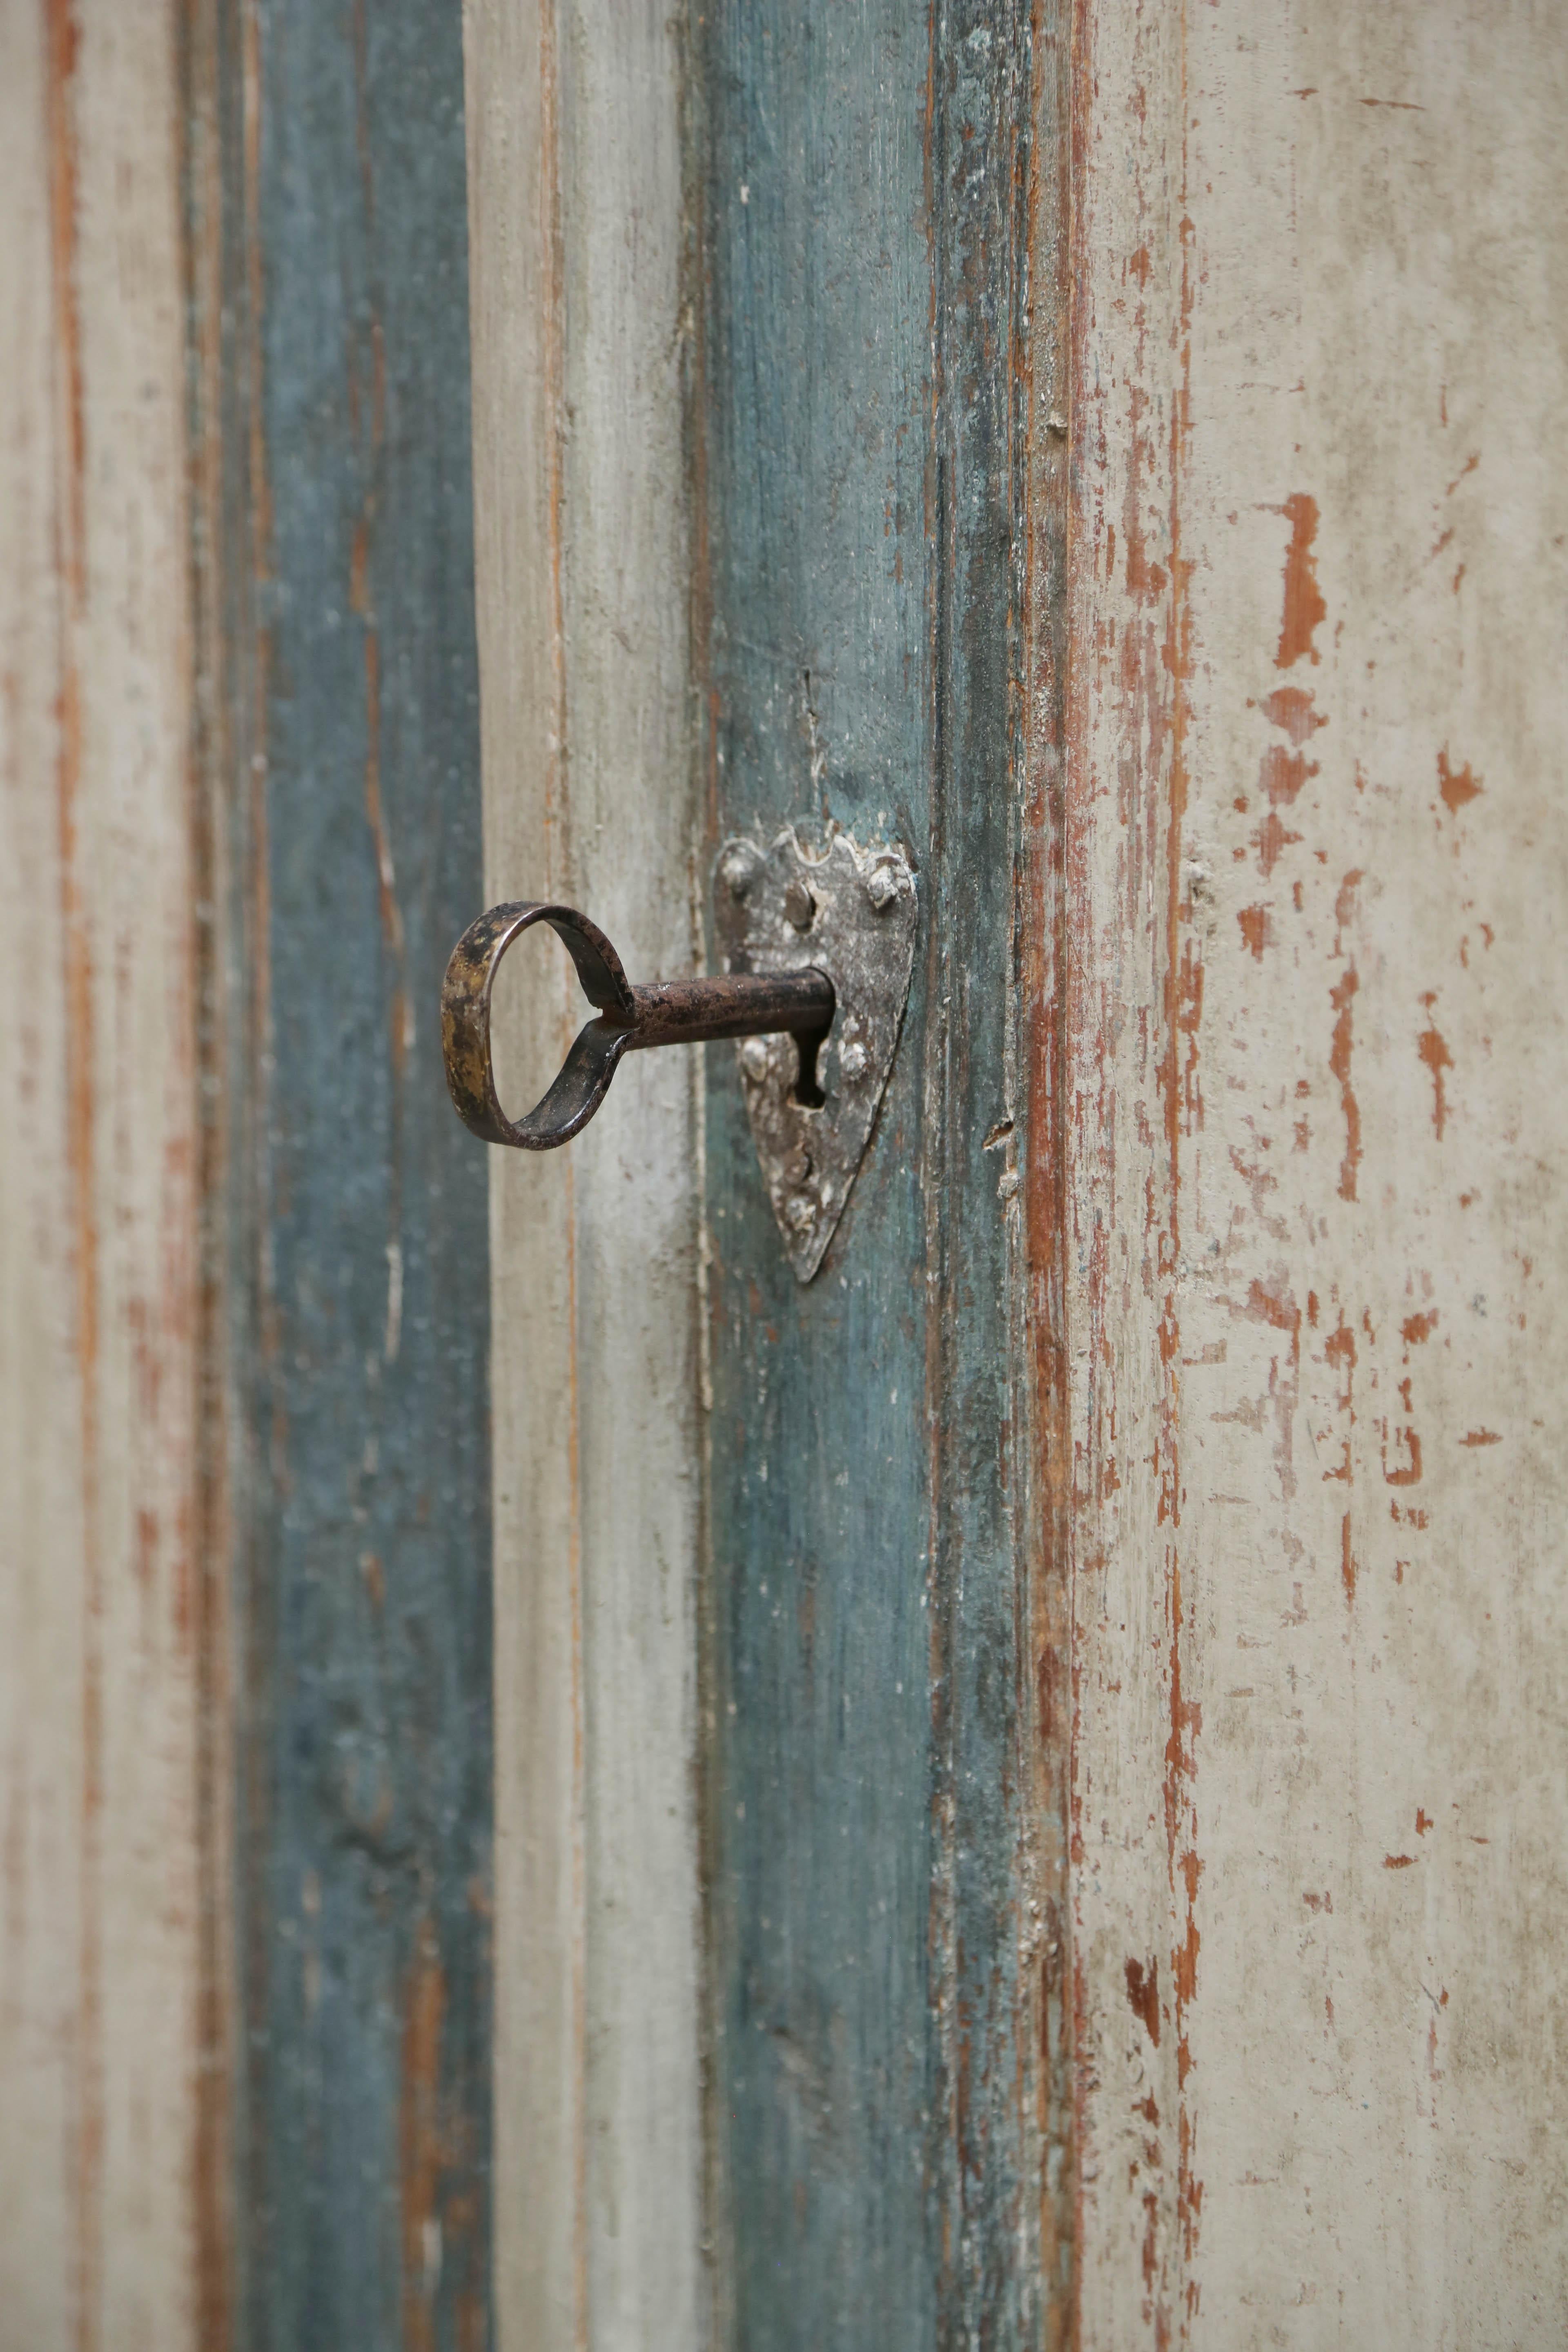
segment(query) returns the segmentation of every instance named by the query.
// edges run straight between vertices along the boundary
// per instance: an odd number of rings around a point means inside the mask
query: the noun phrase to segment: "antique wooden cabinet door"
[[[555,1159],[496,1154],[491,1177],[498,1589],[497,2316],[508,2344],[794,2347],[1550,2345],[1568,2316],[1554,1990],[1563,1899],[1562,919],[1565,867],[1563,29],[1556,10],[1444,0],[843,7],[712,0],[689,10],[469,0],[468,64],[480,669],[489,897],[560,896],[604,923],[637,977],[705,968],[717,847],[737,831],[901,844],[919,871],[917,976],[872,1144],[820,1273],[795,1281],[760,1181],[731,1047],[635,1057],[593,1128]],[[553,947],[515,1007],[515,1037],[570,1034],[579,1000]]]
[[[955,2352],[1552,2347],[1568,2336],[1564,2045],[1568,1003],[1568,26],[1536,0],[7,0],[0,14],[5,367],[0,387],[0,2352]],[[494,901],[563,900],[603,925],[636,982],[720,971],[714,870],[726,840],[903,854],[918,905],[912,986],[869,1144],[819,1268],[799,1281],[767,1198],[733,1043],[629,1055],[594,1123],[559,1152],[485,1151],[446,1098],[437,991],[458,932]],[[568,961],[542,931],[503,968],[495,1051],[509,1109],[540,1093],[585,1014]]]

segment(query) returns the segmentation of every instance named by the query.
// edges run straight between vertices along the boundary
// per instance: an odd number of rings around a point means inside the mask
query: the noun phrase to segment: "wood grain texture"
[[[0,383],[0,2341],[38,2352],[194,2347],[201,2339],[202,2207],[196,2173],[211,2079],[202,2065],[204,1614],[200,1603],[196,976],[189,761],[190,639],[184,463],[179,87],[173,16],[164,6],[59,0],[5,9],[0,29],[5,236],[0,248],[7,360]]]
[[[697,1214],[702,1049],[631,1056],[592,1128],[565,1153],[490,1154],[498,1706],[497,2322],[503,2347],[689,2347],[702,2341],[695,1753],[695,1593],[700,1518]],[[660,7],[470,3],[467,8],[479,588],[488,896],[563,898],[605,927],[637,982],[693,969],[694,772],[688,652],[679,47]],[[582,996],[552,940],[503,972],[495,1033],[503,1100],[524,1108],[583,1020]]]
[[[187,40],[202,757],[214,795],[211,884],[223,938],[208,1076],[222,1104],[225,1203],[211,1237],[230,1289],[234,1564],[240,1605],[238,1968],[246,2060],[235,2129],[242,2238],[237,2332],[249,2346],[476,2347],[489,2340],[490,1673],[489,1291],[485,1177],[451,1116],[440,1066],[438,987],[447,951],[482,890],[467,351],[465,152],[459,17],[425,0],[369,0],[341,9],[217,1],[191,14]]]
[[[1564,494],[1563,46],[1552,11],[1458,1],[1358,7],[1219,5],[1085,10],[1078,76],[1072,755],[1068,800],[1071,1345],[1074,1371],[1074,1945],[1084,2345],[1535,2347],[1561,2340],[1568,2308],[1559,2145],[1563,1663],[1563,1028]]]
[[[867,1160],[820,1276],[800,1290],[777,1244],[733,1076],[710,1081],[710,1461],[709,1851],[715,2170],[722,2339],[758,2347],[1035,2343],[1047,2328],[1059,2258],[1048,2067],[1061,1973],[1059,1804],[1037,1701],[1036,1648],[1056,1575],[1034,1437],[1038,1391],[1024,1349],[1033,1243],[1021,1181],[1032,1114],[1049,1119],[1048,1073],[1025,1067],[1047,974],[1032,948],[1052,887],[1024,816],[1039,806],[1024,752],[1024,674],[1049,670],[1050,535],[1030,554],[1030,267],[1057,271],[1054,150],[1042,188],[1031,174],[1034,132],[1056,139],[1055,100],[1037,106],[1036,33],[1056,91],[1055,29],[1018,10],[721,6],[693,18],[703,336],[699,578],[711,835],[793,820],[902,843],[920,873],[921,937],[904,1034]]]

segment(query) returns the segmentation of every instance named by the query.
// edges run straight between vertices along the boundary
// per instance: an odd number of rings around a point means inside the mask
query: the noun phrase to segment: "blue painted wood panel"
[[[931,17],[889,0],[722,0],[694,14],[692,173],[702,303],[696,446],[700,626],[714,835],[787,819],[902,843],[919,867],[923,927],[906,1029],[868,1157],[820,1275],[798,1289],[776,1242],[731,1070],[711,1055],[709,1140],[712,1366],[707,1856],[713,1983],[713,2190],[727,2339],[753,2352],[1036,2343],[1053,2323],[1041,2268],[1041,1979],[1023,1903],[1035,1785],[1033,1674],[1018,1178],[1026,1101],[1013,1081],[1019,831],[1032,23],[1023,6],[954,5]]]
[[[258,2352],[484,2347],[489,2340],[490,1632],[487,1168],[452,1117],[441,1071],[437,998],[447,950],[483,899],[470,482],[461,19],[456,0],[219,0],[212,34],[211,118],[222,153],[220,661],[233,747],[227,814],[240,940],[230,1240],[245,1411],[240,1487],[239,2078],[236,2128],[240,2340]]]

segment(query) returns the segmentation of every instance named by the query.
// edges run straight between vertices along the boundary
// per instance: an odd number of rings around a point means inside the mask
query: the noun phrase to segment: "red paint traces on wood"
[[[1385,1423],[1384,1434],[1384,1473],[1386,1484],[1397,1487],[1405,1487],[1420,1482],[1423,1475],[1423,1456],[1420,1438],[1413,1427],[1405,1426],[1397,1430],[1395,1443],[1405,1447],[1410,1457],[1407,1463],[1392,1470],[1387,1467],[1387,1439]],[[1424,1516],[1420,1524],[1425,1525]]]
[[[1355,893],[1363,877],[1363,869],[1356,868],[1346,872],[1336,896],[1335,906],[1335,921],[1341,934],[1349,926],[1355,910]],[[1337,938],[1334,951],[1337,956],[1343,951]]]
[[[1342,1365],[1353,1370],[1357,1358],[1352,1328],[1342,1318],[1333,1333],[1329,1336],[1325,1343],[1325,1358],[1331,1364]]]
[[[1249,1316],[1289,1336],[1289,1367],[1282,1373],[1277,1361],[1270,1365],[1268,1397],[1276,1416],[1277,1431],[1274,1453],[1282,1495],[1288,1497],[1295,1492],[1293,1460],[1293,1430],[1298,1398],[1301,1314],[1292,1297],[1284,1289],[1283,1277],[1279,1277],[1280,1287],[1272,1291],[1256,1276],[1251,1283],[1245,1310]],[[1253,1427],[1261,1429],[1265,1401],[1258,1399]]]
[[[1238,910],[1237,919],[1245,943],[1257,960],[1261,961],[1266,946],[1271,943],[1271,920],[1267,909],[1260,904]]]
[[[1401,1869],[1413,1866],[1415,1857],[1408,1854],[1385,1855],[1383,1865],[1385,1869]]]
[[[1313,1892],[1304,1892],[1302,1900],[1313,1913],[1332,1913],[1333,1907],[1331,1890],[1321,1894]]]
[[[1308,761],[1304,752],[1274,744],[1266,751],[1260,763],[1259,786],[1273,807],[1292,803],[1308,780],[1319,773],[1319,763]]]
[[[72,1334],[79,1382],[83,1596],[81,1675],[81,1813],[75,1962],[72,2281],[76,2352],[97,2352],[101,2341],[106,2120],[101,1900],[102,1811],[105,1783],[103,1668],[104,1567],[100,1518],[100,1234],[95,1196],[97,1143],[93,1090],[95,996],[89,911],[80,863],[79,816],[83,759],[80,648],[89,612],[86,517],[85,375],[79,277],[79,140],[76,89],[81,36],[74,0],[47,0],[46,59],[55,399],[58,676],[55,791],[63,957],[68,1216],[73,1275]]]
[[[1342,1455],[1340,1465],[1324,1472],[1324,1482],[1353,1483],[1354,1467],[1352,1442],[1356,1418],[1353,1397],[1354,1370],[1358,1360],[1353,1331],[1342,1314],[1334,1330],[1326,1338],[1324,1352],[1326,1362],[1341,1375],[1342,1386],[1339,1405],[1346,1419]],[[1353,1599],[1354,1565],[1350,1562],[1347,1592]],[[1344,1536],[1348,1560],[1349,1520],[1346,1515]]]
[[[1447,486],[1445,495],[1451,497],[1461,482],[1478,468],[1480,459],[1480,453],[1478,449],[1468,457],[1459,472]]]
[[[74,0],[47,0],[47,90],[55,345],[59,362],[59,408],[65,446],[62,490],[65,519],[58,551],[65,583],[74,602],[85,594],[85,383],[77,279],[79,163],[73,88],[78,66],[80,37]]]
[[[1151,1959],[1146,1965],[1131,1957],[1125,1963],[1125,1978],[1129,2002],[1133,2013],[1141,2019],[1152,2044],[1157,2048],[1160,2041],[1161,2019],[1158,1989],[1158,1960]]]
[[[368,565],[369,560],[369,522],[367,514],[363,514],[355,522],[351,541],[349,601],[351,611],[359,615],[366,615],[369,611]]]
[[[440,2121],[440,2052],[447,1987],[434,1923],[426,1917],[418,1928],[413,1964],[405,1994],[401,2069],[400,2179],[403,2341],[409,2352],[437,2352],[436,2305],[441,2266],[441,2223],[439,2194],[444,2152]]]
[[[1354,964],[1348,966],[1341,981],[1331,990],[1331,1004],[1335,1015],[1329,1066],[1339,1085],[1346,1133],[1345,1150],[1342,1160],[1339,1186],[1340,1197],[1350,1202],[1356,1202],[1359,1168],[1363,1153],[1361,1118],[1358,1101],[1351,1081],[1353,1047],[1353,1000],[1360,986]]]
[[[1319,522],[1318,502],[1306,493],[1293,493],[1279,510],[1290,521],[1291,533],[1284,565],[1283,614],[1275,666],[1288,669],[1304,656],[1316,663],[1321,659],[1313,642],[1314,632],[1326,617],[1326,606],[1317,583],[1313,548]]]
[[[1342,1518],[1342,1580],[1347,1604],[1353,1607],[1357,1580],[1357,1566],[1352,1544],[1352,1522],[1350,1511],[1346,1510]]]
[[[156,1513],[143,1505],[135,1511],[135,1532],[132,1555],[134,1577],[145,1598],[151,1592],[156,1568],[159,1544],[159,1525]],[[179,1629],[183,1634],[188,1629],[182,1623]]]
[[[1254,836],[1254,844],[1258,850],[1261,873],[1266,879],[1269,877],[1285,848],[1300,842],[1301,837],[1299,834],[1287,830],[1276,809],[1271,808]]]
[[[1260,1279],[1254,1277],[1250,1286],[1247,1303],[1248,1314],[1289,1335],[1295,1346],[1299,1346],[1300,1312],[1292,1297],[1282,1291],[1270,1291]]]
[[[1406,1347],[1426,1343],[1439,1321],[1438,1310],[1432,1309],[1408,1318],[1402,1323],[1402,1337]]]
[[[1130,395],[1130,425],[1126,489],[1122,506],[1123,577],[1128,595],[1142,602],[1159,597],[1167,583],[1167,573],[1149,557],[1143,524],[1143,478],[1152,452],[1143,426],[1149,404],[1147,395],[1135,386]],[[1131,629],[1124,642],[1123,661],[1134,666],[1128,683],[1135,686],[1140,656]]]
[[[1184,2256],[1190,2263],[1194,2252],[1205,2185],[1196,2176],[1192,2160],[1196,2137],[1196,2126],[1191,2110],[1184,2107],[1179,2122],[1180,2164],[1178,2189],[1178,2215],[1183,2225]],[[1195,2314],[1200,2283],[1189,2277],[1184,2292],[1188,2316]]]
[[[1457,814],[1460,809],[1481,794],[1485,783],[1475,777],[1469,763],[1457,770],[1451,764],[1447,746],[1438,752],[1436,761],[1440,796],[1450,814]]]
[[[1411,101],[1399,101],[1368,97],[1361,99],[1360,103],[1366,108],[1396,110],[1426,111],[1425,107]]]
[[[1191,1135],[1203,1129],[1203,1092],[1198,1080],[1199,1052],[1197,1039],[1202,1018],[1205,971],[1197,943],[1189,938],[1184,944],[1175,989],[1174,1017],[1177,1034],[1188,1042],[1181,1070],[1181,1097],[1185,1133]]]
[[[1434,1825],[1433,1818],[1426,1815],[1424,1810],[1418,1807],[1415,1819],[1416,1832],[1418,1836],[1425,1835]]]
[[[1483,1428],[1468,1432],[1460,1441],[1465,1447],[1480,1447],[1492,1445],[1501,1442],[1501,1436],[1499,1433]]]
[[[1152,2296],[1158,2263],[1159,2196],[1154,2190],[1146,2190],[1142,2199],[1145,2221],[1142,2248],[1142,2270],[1146,2297]],[[1168,2330],[1161,2326],[1156,2333],[1156,2344],[1162,2347],[1168,2343]],[[1149,2317],[1150,2306],[1146,2300],[1144,2316]]]
[[[1327,719],[1315,713],[1312,691],[1293,686],[1284,686],[1275,689],[1258,706],[1270,722],[1286,733],[1292,743],[1299,747],[1306,742],[1313,732],[1328,724]]]
[[[1195,1993],[1197,1959],[1201,1938],[1194,1918],[1189,1908],[1184,1940],[1173,1955],[1173,1978],[1178,2003],[1184,2007],[1192,2000]]]
[[[1447,1043],[1434,1024],[1430,1026],[1419,1036],[1418,1046],[1420,1057],[1432,1075],[1435,1092],[1433,1119],[1436,1139],[1442,1140],[1447,1113],[1444,1074],[1454,1066]],[[1429,1007],[1434,999],[1429,996],[1422,1000]]]

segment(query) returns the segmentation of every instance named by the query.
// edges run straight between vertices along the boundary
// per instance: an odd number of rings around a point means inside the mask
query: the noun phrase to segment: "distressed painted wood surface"
[[[692,29],[703,112],[693,160],[701,225],[702,411],[696,467],[710,835],[790,820],[903,844],[919,870],[922,931],[904,1035],[869,1152],[820,1276],[799,1289],[776,1243],[732,1071],[710,1065],[707,1192],[711,1373],[708,1803],[715,2230],[721,2284],[720,2340],[759,2347],[1034,2343],[1047,2327],[1057,2266],[1047,2084],[1040,2064],[1061,1947],[1034,1650],[1049,1583],[1022,1313],[1028,1261],[1019,1161],[1035,1082],[1016,1059],[1040,971],[1016,964],[1013,910],[1036,897],[1021,726],[1032,348],[1026,315],[1034,224],[1046,224],[1039,266],[1055,268],[1050,191],[1032,198],[1033,61],[1026,10],[751,5],[710,8]]]
[[[568,1152],[490,1156],[497,1645],[496,2268],[499,2341],[518,2352],[644,2347],[685,2352],[703,2339],[695,1792],[696,1579],[700,1524],[698,1252],[700,1053],[636,1055],[591,1129]],[[476,511],[488,897],[563,897],[605,927],[636,980],[692,970],[695,810],[681,398],[689,337],[682,318],[680,44],[661,7],[469,0],[466,14],[472,236]],[[554,942],[529,941],[503,973],[496,1039],[505,1096],[521,1108],[542,1090],[585,1013],[579,990]]]
[[[0,385],[0,2341],[34,2352],[161,2352],[204,2343],[213,2200],[199,2172],[213,2079],[204,2063],[205,1889],[200,1721],[206,1692],[199,1446],[196,985],[188,733],[191,616],[187,593],[178,81],[174,21],[161,5],[9,5],[0,16],[3,370]]]
[[[210,1075],[228,1098],[217,1253],[226,1255],[236,1438],[235,1564],[241,1624],[237,1910],[243,2066],[235,2116],[239,2340],[257,2347],[479,2347],[490,2339],[491,1612],[486,1181],[445,1100],[436,1003],[446,956],[482,888],[467,347],[465,154],[460,16],[438,0],[375,0],[328,11],[292,0],[224,3],[195,15],[188,48],[195,408],[204,656],[201,756],[220,789],[214,879],[228,961]]]
[[[1358,6],[1221,4],[1089,10],[1078,64],[1072,754],[1068,799],[1069,1308],[1074,1420],[1074,1951],[1081,2341],[1089,2345],[1548,2347],[1568,2325],[1561,2137],[1563,1717],[1563,1303],[1565,513],[1564,50],[1556,11],[1456,0]]]
[[[1079,7],[1070,60],[1053,15],[727,5],[690,16],[470,0],[467,23],[486,840],[479,839],[459,19],[437,3],[59,5],[0,21],[7,218],[0,568],[0,2341],[34,2347],[622,2345],[1554,2346],[1568,2313],[1556,2118],[1562,1709],[1559,1267],[1563,672],[1563,66],[1548,11],[1467,1]],[[483,1162],[444,1104],[431,1014],[448,942],[485,897],[546,887],[589,904],[642,974],[691,968],[718,835],[784,814],[903,841],[921,869],[924,951],[891,1092],[843,1229],[809,1290],[788,1276],[754,1170],[729,1053],[640,1057],[571,1156]],[[559,970],[519,979],[509,1052],[576,1020]],[[489,1895],[491,1525],[496,1549],[499,1858]],[[497,1937],[495,2295],[489,2189],[491,1935]]]

